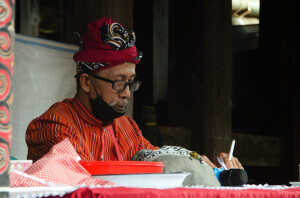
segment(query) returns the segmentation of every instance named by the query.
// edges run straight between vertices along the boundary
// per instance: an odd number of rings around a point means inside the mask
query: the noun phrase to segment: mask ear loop
[[[91,75],[89,74],[88,74],[91,81],[93,87],[96,93],[97,97],[99,97],[98,93],[95,87],[93,82],[92,81]]]

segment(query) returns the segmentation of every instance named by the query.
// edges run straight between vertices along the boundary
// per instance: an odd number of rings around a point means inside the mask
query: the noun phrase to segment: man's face
[[[128,85],[124,91],[117,91],[112,88],[112,84],[108,82],[96,78],[92,76],[90,76],[92,82],[97,92],[93,93],[91,97],[94,99],[97,97],[97,94],[102,97],[103,100],[108,104],[116,111],[122,113],[126,111],[128,106],[128,100],[130,97],[130,92],[129,87]],[[113,81],[118,80],[125,81],[123,82],[133,81],[136,75],[135,70],[135,65],[136,64],[127,62],[123,64],[106,69],[95,73],[94,74]],[[92,90],[94,90],[93,87]]]

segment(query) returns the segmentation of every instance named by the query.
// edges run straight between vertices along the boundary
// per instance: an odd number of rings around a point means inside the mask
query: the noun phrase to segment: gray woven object
[[[137,152],[133,157],[132,161],[146,161],[161,162],[164,164],[163,173],[182,172],[190,172],[191,174],[187,176],[182,185],[186,186],[199,185],[210,187],[217,187],[221,186],[220,183],[216,177],[212,168],[208,164],[204,162],[201,156],[192,157],[191,153],[194,153],[182,147],[174,146],[164,146],[159,149],[154,151],[147,149],[143,149]]]

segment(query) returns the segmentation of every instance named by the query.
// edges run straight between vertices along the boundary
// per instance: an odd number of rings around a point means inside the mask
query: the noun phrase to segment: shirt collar
[[[74,106],[77,111],[79,116],[87,122],[93,125],[99,126],[103,126],[103,122],[95,117],[92,113],[89,112],[79,99],[78,95],[76,94],[74,98]]]

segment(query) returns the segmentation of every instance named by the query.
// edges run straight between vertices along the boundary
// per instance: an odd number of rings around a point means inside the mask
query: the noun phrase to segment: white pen
[[[233,140],[231,146],[229,154],[229,160],[231,161],[233,154],[235,144],[235,140]]]

